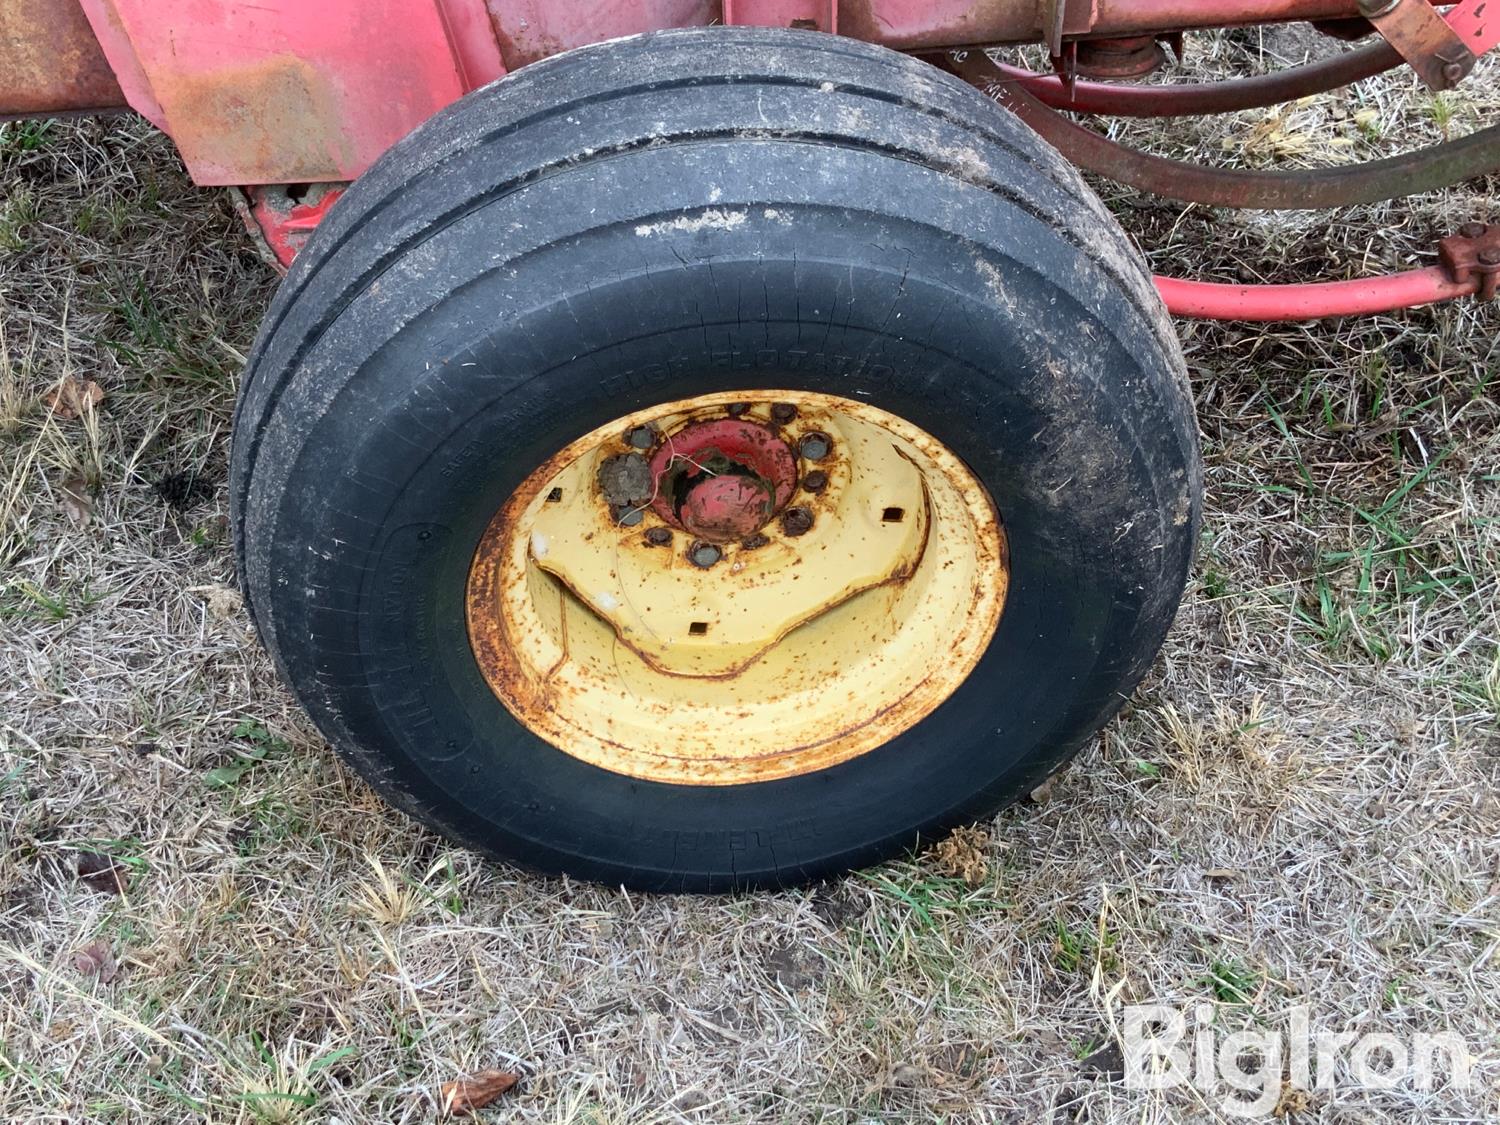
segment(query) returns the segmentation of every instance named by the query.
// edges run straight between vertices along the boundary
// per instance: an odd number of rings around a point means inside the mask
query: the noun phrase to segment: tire
[[[795,31],[719,28],[657,33],[586,47],[531,66],[452,105],[396,146],[347,192],[298,257],[259,333],[237,407],[231,481],[234,534],[247,605],[284,678],[332,745],[393,804],[471,848],[539,870],[648,890],[715,891],[802,883],[881,861],[1004,806],[1056,769],[1112,715],[1153,661],[1182,594],[1198,527],[1202,470],[1183,361],[1164,308],[1129,241],[1072,169],[1005,110],[929,64],[854,41]],[[691,396],[764,387],[824,392],[876,405],[940,438],[985,485],[1004,523],[1012,565],[1003,616],[972,674],[928,716],[869,753],[804,775],[742,785],[682,785],[643,780],[583,762],[533,734],[504,707],[479,672],[464,624],[464,579],[489,520],[526,475],[568,443],[626,413]]]

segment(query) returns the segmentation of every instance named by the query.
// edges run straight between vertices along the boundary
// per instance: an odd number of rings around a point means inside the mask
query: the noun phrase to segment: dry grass
[[[883,867],[818,890],[718,899],[639,897],[489,867],[407,823],[340,768],[280,687],[230,596],[232,561],[224,539],[224,457],[234,379],[272,284],[221,198],[189,187],[165,142],[133,123],[4,127],[0,143],[0,1119],[19,1121],[431,1121],[439,1083],[488,1066],[525,1072],[496,1121],[1167,1121],[1216,1117],[1193,1092],[1136,1093],[1079,1061],[1106,1041],[1120,1004],[1211,1002],[1224,1026],[1273,1025],[1297,1003],[1332,1030],[1461,1031],[1479,1054],[1476,1089],[1288,1096],[1298,1121],[1474,1120],[1497,1114],[1500,1013],[1500,408],[1500,310],[1469,305],[1311,327],[1184,326],[1208,458],[1209,507],[1200,568],[1163,657],[1128,709],[1050,790],[947,853]],[[1423,260],[1434,236],[1468,217],[1497,218],[1494,184],[1349,215],[1224,216],[1108,193],[1161,267],[1208,276],[1318,276]],[[1156,147],[1228,160],[1339,159],[1494,119],[1497,67],[1439,109],[1405,77],[1316,101],[1273,123],[1255,113],[1198,128],[1140,127]],[[70,423],[46,415],[39,397],[66,374],[97,380],[108,395],[96,413]],[[1258,37],[1243,33],[1195,43],[1197,65],[1222,72],[1251,64]],[[128,886],[117,896],[77,877],[80,852],[115,856]],[[109,984],[77,968],[73,953],[102,938],[119,964]],[[1286,55],[1305,41],[1283,35],[1267,42]]]

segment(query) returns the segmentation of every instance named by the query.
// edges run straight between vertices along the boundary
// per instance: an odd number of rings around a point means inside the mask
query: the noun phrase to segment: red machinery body
[[[446,104],[522,65],[591,42],[664,28],[725,23],[796,26],[836,32],[903,50],[930,50],[999,43],[1062,41],[1064,37],[1129,37],[1240,24],[1357,18],[1358,0],[735,0],[351,0],[27,0],[8,0],[0,40],[0,114],[100,108],[123,101],[173,137],[194,180],[208,186],[352,180],[388,147]],[[1473,5],[1466,22],[1480,52],[1500,33],[1500,10],[1485,29],[1481,5]]]
[[[1124,74],[1186,30],[1292,21],[1320,21],[1332,30],[1379,31],[1388,41],[1345,66],[1346,75],[1373,72],[1406,58],[1430,82],[1456,81],[1500,39],[1500,0],[1464,0],[1441,16],[1419,0],[605,0],[321,0],[7,0],[0,10],[0,117],[97,110],[128,105],[172,136],[194,181],[204,185],[340,184],[356,178],[385,150],[447,104],[518,67],[587,43],[665,28],[727,23],[795,27],[834,32],[908,51],[936,52],[983,45],[1030,42],[1048,45],[1060,78],[996,71],[1019,90],[1008,104],[1073,157],[1014,97],[1035,98],[1034,114],[1111,105],[1121,87],[1078,85],[1080,47],[1091,48],[1097,74]],[[251,210],[283,265],[337,195],[324,187],[313,200],[251,192]],[[1408,276],[1373,299],[1365,286],[1358,308],[1446,296],[1453,285],[1427,286]],[[1337,311],[1346,295],[1327,291],[1294,301],[1298,311]],[[1185,308],[1219,307],[1198,291]],[[1148,103],[1151,87],[1129,92]],[[1225,293],[1223,307],[1247,307]]]

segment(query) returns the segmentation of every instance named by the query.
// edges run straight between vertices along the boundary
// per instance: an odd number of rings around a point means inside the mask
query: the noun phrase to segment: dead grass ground
[[[865,872],[818,890],[718,899],[631,896],[490,867],[407,823],[340,768],[281,688],[235,605],[224,527],[224,456],[235,377],[272,284],[221,197],[189,187],[164,140],[133,123],[3,126],[0,143],[0,1119],[15,1121],[431,1121],[438,1083],[490,1065],[524,1072],[495,1121],[1160,1121],[1220,1118],[1212,1095],[1127,1092],[1095,1054],[1122,1003],[1208,1003],[1222,1028],[1276,1026],[1300,1003],[1328,1030],[1459,1031],[1478,1055],[1473,1090],[1287,1093],[1280,1110],[1297,1122],[1495,1120],[1500,1071],[1500,442],[1500,309],[1467,305],[1301,328],[1183,326],[1208,458],[1208,517],[1199,569],[1162,658],[1127,710],[1044,796],[1002,816],[971,847]],[[1458,219],[1498,218],[1494,182],[1400,206],[1362,209],[1333,229],[1324,215],[1226,217],[1107,192],[1160,267],[1206,276],[1321,276],[1416,262]],[[1140,127],[1157,148],[1227,161],[1338,160],[1494,120],[1500,68],[1461,94],[1436,101],[1403,77],[1307,102],[1280,119],[1254,113],[1202,128]],[[1305,49],[1305,39],[1239,33],[1194,43],[1193,66],[1220,74]],[[39,397],[68,374],[100,383],[106,400],[77,422],[47,416]],[[111,874],[78,876],[81,853],[112,856],[124,894]]]

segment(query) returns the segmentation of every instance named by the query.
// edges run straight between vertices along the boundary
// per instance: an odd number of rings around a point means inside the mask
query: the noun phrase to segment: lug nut
[[[1480,251],[1477,256],[1478,262],[1483,265],[1490,266],[1500,265],[1500,247],[1491,247]]]
[[[803,506],[787,508],[781,515],[780,522],[783,532],[790,537],[801,536],[811,529],[813,522],[813,516],[811,511]]]
[[[828,483],[828,474],[821,470],[814,470],[804,475],[800,482],[803,489],[813,494],[821,493],[826,487]]]
[[[787,403],[775,403],[771,409],[771,419],[778,424],[787,424],[796,418],[798,411],[794,405]]]
[[[702,569],[712,568],[722,557],[722,551],[718,546],[700,540],[693,543],[689,549],[688,556],[692,564]]]
[[[642,508],[623,505],[617,505],[612,508],[612,514],[618,526],[631,527],[639,525],[644,519]]]
[[[770,541],[768,537],[762,533],[757,532],[743,540],[741,544],[742,548],[748,550],[755,550],[768,545]]]
[[[670,544],[673,537],[671,532],[667,527],[655,526],[647,530],[645,534],[645,540],[649,545],[658,546],[665,546]]]
[[[1460,227],[1458,232],[1462,237],[1470,239],[1476,239],[1482,237],[1488,229],[1485,223],[1477,222],[1469,222]]]
[[[737,418],[743,416],[749,411],[750,407],[749,403],[739,402],[730,404],[727,408],[728,416]]]
[[[803,457],[812,460],[820,460],[828,456],[831,450],[831,438],[826,434],[818,431],[814,431],[803,435],[799,442],[799,451]]]
[[[648,425],[632,427],[625,436],[626,443],[635,449],[642,450],[650,449],[655,443],[656,435],[654,428]]]

